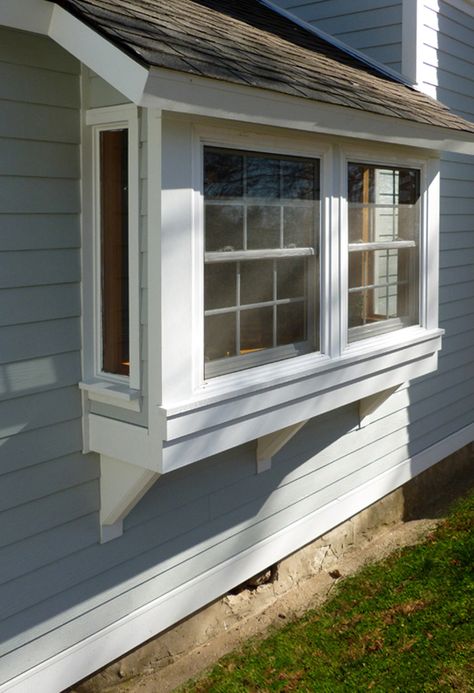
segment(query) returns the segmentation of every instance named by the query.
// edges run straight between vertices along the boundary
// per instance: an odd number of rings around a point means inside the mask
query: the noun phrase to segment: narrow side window
[[[130,371],[129,307],[129,279],[128,275],[129,257],[128,160],[128,130],[124,129],[106,130],[100,132],[100,215],[101,287],[101,306],[102,370],[107,373],[128,376]]]

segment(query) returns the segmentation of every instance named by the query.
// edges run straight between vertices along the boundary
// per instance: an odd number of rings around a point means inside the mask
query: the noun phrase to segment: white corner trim
[[[24,693],[28,690],[40,693],[54,693],[70,686],[218,598],[240,583],[310,542],[380,499],[417,475],[474,440],[474,422],[466,427],[392,468],[374,479],[296,522],[289,527],[256,544],[221,564],[146,605],[98,632],[0,686],[0,693]]]
[[[418,89],[422,82],[423,68],[423,30],[424,8],[424,0],[403,0],[402,7],[402,72]]]
[[[267,6],[270,9],[291,21],[307,31],[324,40],[370,67],[374,68],[386,75],[397,81],[411,86],[412,82],[401,74],[382,63],[372,58],[365,53],[354,48],[330,34],[323,31],[314,25],[301,19],[295,14],[280,7],[269,0],[259,0],[260,4]],[[407,0],[410,2],[415,0]]]

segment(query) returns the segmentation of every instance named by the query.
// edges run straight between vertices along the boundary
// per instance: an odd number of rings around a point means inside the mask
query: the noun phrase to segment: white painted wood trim
[[[423,67],[423,30],[424,0],[403,0],[402,9],[402,72],[418,89],[422,83]]]
[[[122,534],[122,522],[124,518],[139,501],[159,477],[159,473],[115,459],[101,454],[100,463],[100,496],[101,500],[100,511],[100,523],[102,528],[106,528],[101,535],[102,544]]]
[[[131,101],[135,103],[141,99],[148,75],[148,69],[131,58],[118,48],[69,13],[61,7],[55,4],[48,32],[49,36],[66,50],[104,79]]]
[[[281,531],[161,597],[153,601],[82,641],[0,686],[0,693],[22,693],[33,691],[53,693],[70,686],[223,595],[238,584],[285,557],[364,509],[438,462],[474,440],[474,427],[473,423],[396,466],[333,502],[321,508]]]
[[[139,105],[175,112],[242,122],[281,127],[313,133],[327,134],[362,139],[372,142],[383,142],[440,151],[444,150],[469,154],[474,154],[474,134],[405,120],[308,100],[253,87],[240,86],[162,69],[151,69],[143,98]]]
[[[298,432],[306,423],[307,419],[303,421],[293,424],[275,432],[258,438],[256,455],[257,465],[257,473],[268,471],[271,467],[271,463],[273,456],[277,454]]]
[[[148,429],[120,421],[90,413],[88,414],[89,442],[90,450],[112,458],[157,472],[160,470],[160,456],[161,448],[151,449]]]
[[[139,163],[139,128],[137,107],[131,104],[89,110],[85,114],[86,131],[90,127],[90,132],[85,132],[83,152],[85,170],[92,173],[92,190],[84,190],[84,201],[91,209],[84,209],[83,224],[84,281],[83,281],[85,313],[84,318],[84,353],[85,381],[103,382],[103,396],[109,384],[115,384],[117,392],[126,388],[139,391],[141,386],[140,311],[140,258],[139,235],[140,215],[139,208],[140,186]],[[130,373],[129,377],[105,373],[101,371],[102,343],[101,272],[100,190],[100,170],[99,139],[101,131],[124,128],[128,129],[129,205],[129,282],[129,329]],[[117,396],[114,405],[121,406],[121,400]]]
[[[361,428],[365,426],[368,417],[373,413],[393,394],[401,387],[401,383],[400,385],[395,385],[389,388],[368,397],[364,398],[359,401],[359,424]]]

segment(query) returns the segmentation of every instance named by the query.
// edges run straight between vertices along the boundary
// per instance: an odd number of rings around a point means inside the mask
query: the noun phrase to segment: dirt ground
[[[249,600],[252,604],[255,614],[211,640],[203,646],[196,648],[164,668],[141,676],[108,689],[114,693],[169,693],[189,679],[194,677],[215,663],[220,657],[239,646],[242,642],[253,636],[264,636],[268,629],[285,623],[310,608],[320,605],[328,598],[338,581],[354,573],[367,563],[380,560],[398,548],[419,542],[440,521],[436,519],[420,519],[398,524],[380,532],[368,542],[366,546],[350,549],[336,561],[329,572],[323,571],[283,595],[263,611],[259,611],[258,604],[272,586],[263,585],[253,590],[245,590],[237,595],[227,597],[227,599]]]

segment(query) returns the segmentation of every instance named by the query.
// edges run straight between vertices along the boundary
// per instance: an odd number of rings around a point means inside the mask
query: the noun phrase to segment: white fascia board
[[[47,35],[51,21],[54,8],[53,3],[42,0],[2,0],[0,4],[0,26],[2,26]]]
[[[143,98],[143,90],[147,80],[149,70],[136,61],[61,7],[45,0],[0,0],[0,25],[41,34],[49,37],[119,91],[132,102],[137,103]]]
[[[168,111],[300,130],[310,132],[382,142],[441,151],[449,151],[474,155],[474,134],[386,116],[381,116],[364,111],[304,99],[253,87],[248,87],[156,68],[151,68],[143,97],[139,105]]]
[[[51,38],[134,103],[138,103],[142,99],[143,91],[148,75],[148,69],[129,57],[122,51],[58,5],[54,5],[53,11],[48,33]]]
[[[233,557],[140,608],[22,674],[0,685],[0,693],[24,693],[28,691],[54,691],[68,687],[131,650],[215,600],[240,583],[307,544],[364,509],[438,462],[474,440],[474,424],[470,424],[418,454],[407,458],[392,468],[330,503],[318,509],[284,529],[238,553]]]

